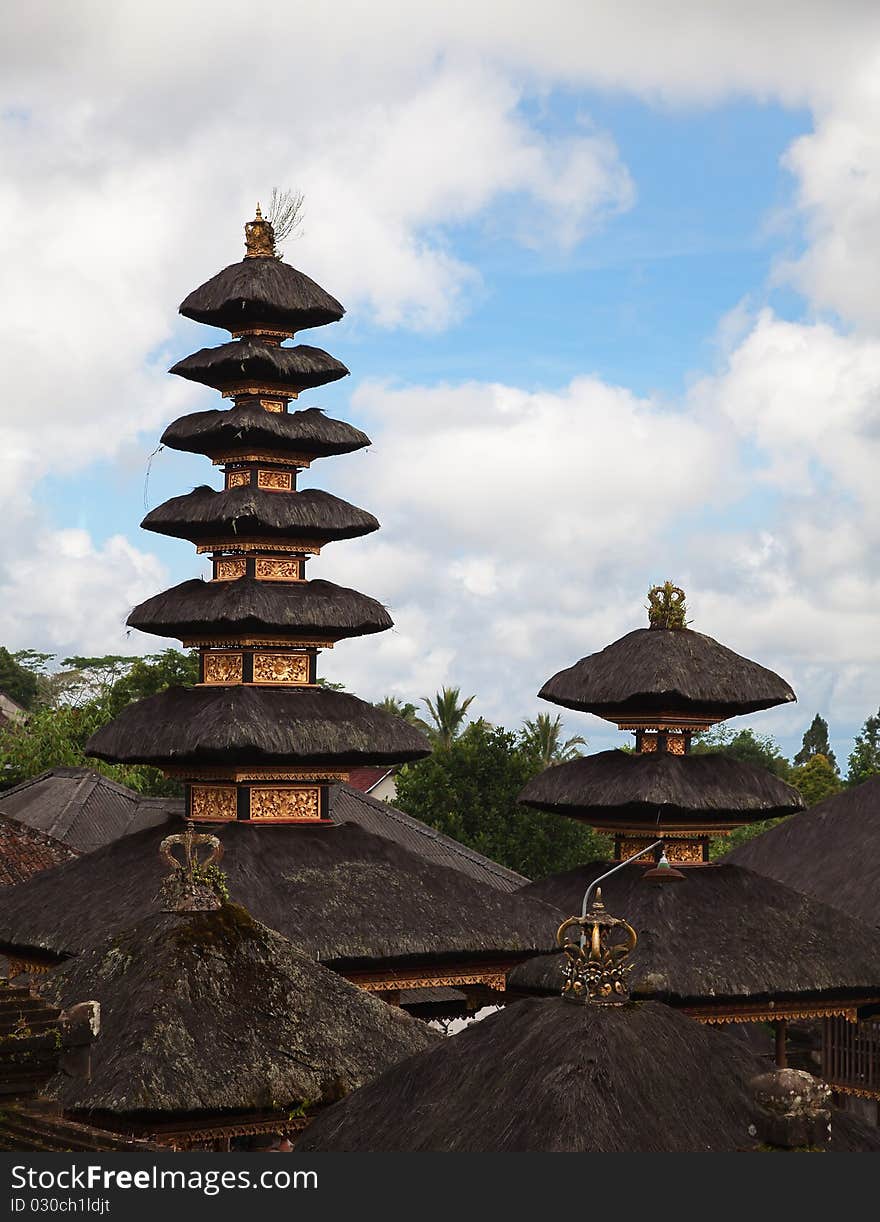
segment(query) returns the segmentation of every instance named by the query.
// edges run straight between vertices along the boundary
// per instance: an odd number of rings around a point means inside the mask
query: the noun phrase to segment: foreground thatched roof
[[[639,935],[631,980],[632,994],[679,1002],[763,1001],[824,996],[880,997],[880,946],[873,931],[839,911],[744,868],[728,864],[685,868],[683,880],[657,884],[642,879],[646,868],[633,863],[602,882],[602,898],[610,912],[623,914]],[[612,864],[596,862],[531,883],[521,891],[570,914],[580,912],[585,889]],[[529,961],[511,971],[510,985],[527,990],[555,993],[561,988],[561,955],[552,955]]]
[[[211,348],[202,349],[176,363],[169,372],[218,390],[248,382],[278,387],[280,393],[287,389],[305,389],[324,385],[345,376],[350,372],[343,364],[321,349],[304,345],[281,347],[246,338]]]
[[[745,1151],[757,1148],[749,1129],[755,1117],[749,1081],[766,1067],[737,1036],[709,1029],[661,1004],[574,1005],[559,998],[517,1002],[389,1069],[380,1078],[320,1114],[297,1142],[297,1152],[583,1152],[606,1153]],[[837,1134],[837,1117],[832,1125],[832,1149],[880,1149],[880,1132],[874,1140],[867,1128],[843,1121]]]
[[[257,918],[286,936],[305,953],[333,966],[498,960],[550,950],[561,914],[522,893],[507,893],[455,868],[449,868],[351,823],[335,826],[257,827],[235,822],[222,826],[223,862],[230,893]],[[0,906],[0,945],[71,954],[99,943],[109,932],[130,926],[151,913],[164,870],[157,851],[162,836],[181,827],[180,820],[131,836],[13,888]]]
[[[637,754],[613,750],[582,757],[549,768],[528,782],[517,800],[528,806],[580,818],[598,827],[623,826],[679,830],[700,825],[722,827],[789,814],[804,808],[800,792],[766,770],[720,753],[678,756],[663,752]]]
[[[219,490],[203,485],[186,494],[169,499],[148,513],[140,525],[145,529],[196,543],[221,537],[304,540],[320,544],[331,541],[360,537],[378,530],[380,525],[373,515],[325,491],[313,489],[287,493],[274,492],[248,486]]]
[[[283,688],[242,685],[229,687],[173,687],[125,707],[113,721],[97,731],[86,743],[86,753],[104,760],[161,765],[231,762],[332,765],[400,763],[425,757],[432,750],[426,737],[407,722],[347,693],[324,688]]]
[[[793,701],[797,698],[788,684],[773,672],[741,656],[706,635],[689,629],[643,628],[631,632],[599,652],[586,657],[549,679],[538,695],[561,706],[590,712],[612,721],[634,715],[656,713],[702,714],[721,719]]]
[[[154,596],[134,608],[126,621],[129,626],[164,637],[181,638],[197,635],[252,633],[267,634],[295,633],[321,639],[339,640],[383,631],[393,626],[392,618],[380,603],[356,591],[321,580],[275,583],[244,577],[236,580],[208,582],[197,579],[190,580]]]
[[[246,327],[262,324],[297,331],[338,321],[345,313],[343,306],[308,276],[276,258],[264,257],[248,257],[225,268],[188,295],[178,309],[182,315],[195,321],[236,331]]]
[[[259,404],[243,403],[231,409],[203,411],[183,416],[171,423],[162,434],[161,442],[170,448],[210,456],[248,450],[284,455],[288,453],[312,458],[349,453],[372,444],[367,435],[349,424],[326,416],[321,408],[311,408],[290,412],[268,412]]]
[[[306,1101],[310,1107],[333,1100],[367,1082],[401,1058],[433,1044],[436,1038],[423,1024],[366,993],[295,949],[287,939],[253,919],[243,908],[228,903],[216,912],[148,915],[131,928],[109,935],[101,944],[63,965],[48,978],[44,993],[64,1007],[85,997],[101,1002],[101,1034],[92,1047],[90,1079],[58,1074],[46,1091],[70,1110],[93,1109],[117,1114],[289,1108]]]
[[[0,794],[0,814],[32,829],[46,834],[78,853],[89,852],[124,835],[161,824],[165,819],[161,801],[139,794],[91,769],[75,767],[58,767],[43,772]]]
[[[880,776],[826,799],[815,806],[738,847],[725,860],[770,877],[835,907],[872,926],[880,926]]]

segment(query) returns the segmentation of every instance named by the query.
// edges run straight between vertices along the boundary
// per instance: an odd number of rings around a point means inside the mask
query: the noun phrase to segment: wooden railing
[[[829,1017],[824,1020],[823,1041],[823,1077],[828,1084],[842,1092],[880,1099],[880,1019],[875,1018],[852,1023],[841,1017]]]

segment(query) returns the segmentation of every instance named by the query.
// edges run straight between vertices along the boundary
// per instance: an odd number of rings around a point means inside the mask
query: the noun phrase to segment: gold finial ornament
[[[246,258],[276,258],[274,229],[270,221],[263,218],[259,202],[256,207],[255,218],[245,224]]]
[[[662,584],[652,587],[648,593],[649,604],[647,608],[649,615],[649,628],[680,630],[687,628],[685,592],[668,580]]]
[[[159,845],[160,856],[171,868],[171,872],[162,883],[159,896],[164,911],[181,912],[213,911],[222,907],[218,884],[223,877],[216,865],[224,854],[220,840],[214,835],[194,832],[192,824],[187,821],[186,832],[165,837]],[[201,859],[197,850],[202,845],[209,850]],[[182,850],[182,860],[173,851],[178,845]]]
[[[565,954],[563,999],[580,1003],[619,1004],[628,1001],[627,975],[632,965],[625,963],[637,944],[637,933],[627,922],[608,913],[601,898],[601,889],[597,889],[591,908],[584,916],[568,918],[557,930],[557,944]],[[568,934],[571,930],[581,931],[573,941]]]

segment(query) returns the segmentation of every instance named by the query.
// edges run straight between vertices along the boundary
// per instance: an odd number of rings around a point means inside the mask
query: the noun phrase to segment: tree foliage
[[[800,792],[806,805],[810,807],[844,788],[835,768],[825,755],[817,753],[810,756],[805,763],[792,769],[790,781]]]
[[[836,774],[838,770],[836,758],[830,746],[828,723],[817,713],[808,729],[804,732],[801,748],[792,760],[795,767],[807,765],[812,758],[818,755],[824,756],[827,762]]]
[[[583,754],[578,748],[588,745],[586,739],[579,735],[563,740],[563,725],[561,715],[554,717],[542,712],[533,720],[526,719],[523,723],[522,739],[524,747],[539,759],[543,770],[555,763],[567,762],[576,758]]]
[[[855,739],[853,748],[848,761],[848,784],[857,785],[880,773],[880,708],[876,715],[869,716]]]
[[[37,693],[37,680],[33,671],[22,665],[19,654],[12,654],[4,647],[0,647],[0,690],[24,709],[30,709],[34,703]]]
[[[598,836],[584,825],[560,816],[533,811],[518,805],[515,799],[527,781],[543,769],[543,762],[521,736],[478,719],[427,759],[404,767],[398,777],[396,805],[431,826],[529,878],[537,878],[609,855],[609,838]]]
[[[389,714],[400,718],[417,729],[425,733],[429,733],[430,727],[419,714],[417,706],[411,702],[403,700],[395,696],[387,696],[375,703],[375,707]]]
[[[757,734],[750,729],[735,730],[725,726],[717,726],[700,736],[692,745],[692,753],[699,754],[712,752],[726,754],[738,760],[765,768],[786,781],[790,779],[791,765],[781,753],[774,739],[770,736]]]
[[[428,733],[436,747],[446,751],[462,732],[467,720],[467,710],[475,698],[473,695],[462,700],[459,688],[443,687],[432,700],[426,696],[422,699],[427,708],[430,718]]]

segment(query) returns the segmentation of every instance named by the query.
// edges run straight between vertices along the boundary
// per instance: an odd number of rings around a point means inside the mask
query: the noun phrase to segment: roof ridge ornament
[[[160,842],[159,855],[171,868],[171,873],[164,879],[159,892],[159,898],[163,911],[181,913],[214,911],[222,907],[217,864],[223,856],[223,848],[219,839],[211,834],[195,832],[192,823],[188,819],[185,832],[167,836]],[[202,858],[197,850],[202,846],[207,847],[208,853]],[[173,851],[179,845],[182,849],[182,859],[177,857]]]
[[[257,203],[254,220],[247,222],[245,228],[246,258],[276,258],[275,235],[272,223],[263,217],[259,203]]]
[[[629,1000],[627,977],[633,965],[625,962],[635,948],[638,938],[635,930],[624,920],[608,913],[601,898],[601,888],[597,888],[591,907],[583,916],[570,918],[561,924],[557,932],[557,943],[566,956],[562,996],[566,1000],[579,1003],[622,1004]],[[573,940],[568,935],[570,930],[580,930],[580,935]],[[619,940],[619,934],[624,934],[624,941]]]
[[[649,603],[647,607],[650,628],[682,630],[687,628],[685,591],[668,580],[661,584],[655,585],[648,592]]]

